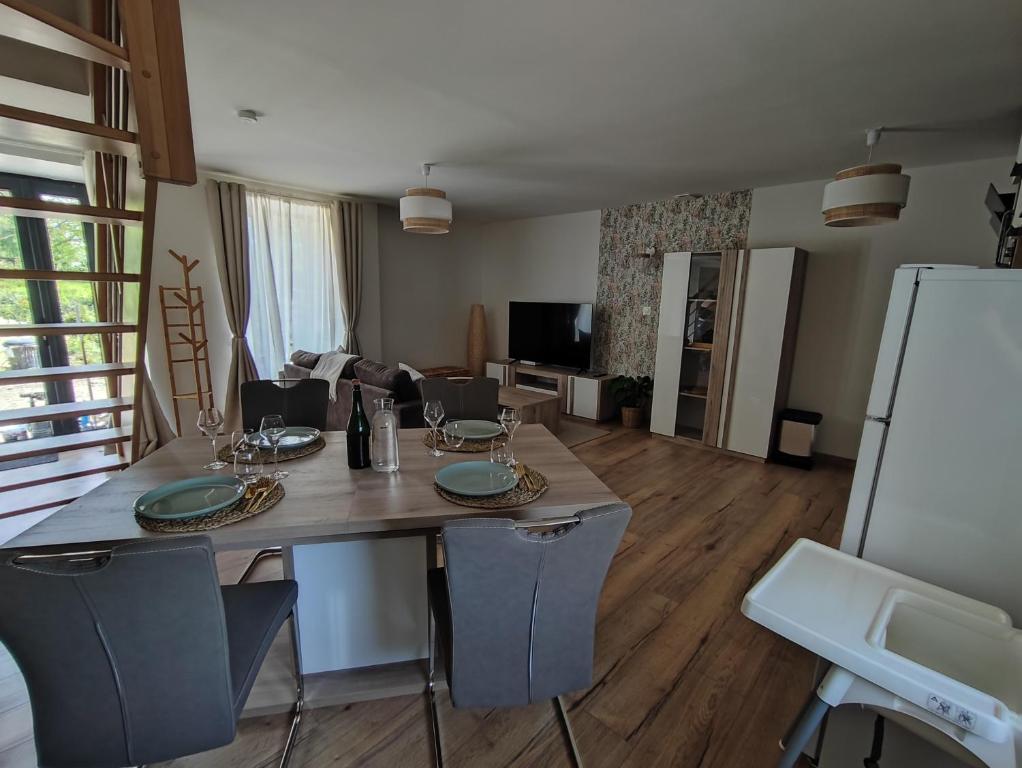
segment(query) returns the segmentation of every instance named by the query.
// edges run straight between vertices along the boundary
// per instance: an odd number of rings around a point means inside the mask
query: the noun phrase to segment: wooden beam
[[[79,335],[98,333],[126,333],[133,332],[137,329],[134,324],[109,322],[98,322],[94,323],[54,323],[32,324],[6,324],[0,325],[0,338],[9,337],[32,336],[56,336]]]
[[[132,409],[132,404],[130,398],[107,398],[109,399],[79,401],[5,410],[0,411],[0,426],[16,424],[34,423],[104,413],[114,413]]]
[[[179,6],[177,0],[119,0],[120,16],[132,66],[132,84],[141,150],[142,174],[147,178],[189,185],[197,181]]]
[[[101,64],[126,69],[130,68],[127,52],[124,48],[62,17],[25,0],[0,0],[0,35],[11,38]]]
[[[0,443],[0,461],[5,461],[106,445],[127,441],[131,438],[125,428],[109,428],[43,438],[5,443]]]
[[[60,218],[92,223],[136,226],[141,223],[143,216],[142,212],[85,205],[57,203],[30,198],[0,197],[0,211],[18,216],[40,218]]]
[[[100,473],[111,472],[126,468],[128,464],[126,460],[116,454],[85,453],[81,455],[61,457],[59,461],[22,468],[13,473],[9,472],[6,474],[17,474],[16,478],[5,477],[5,490],[13,490],[41,485],[60,480]]]
[[[130,283],[139,281],[140,275],[131,273],[70,271],[52,270],[39,270],[0,268],[0,279],[40,280],[53,281],[120,282]]]
[[[130,157],[135,154],[137,137],[134,133],[92,123],[5,104],[0,104],[0,135],[7,139],[83,151],[96,151],[122,155]]]
[[[158,189],[158,181],[150,178],[145,181],[145,199],[144,203],[145,219],[143,224],[140,260],[140,283],[138,305],[135,357],[136,370],[134,379],[133,400],[135,407],[132,423],[130,461],[134,463],[140,459],[140,429],[142,425],[141,411],[144,406],[145,359],[153,253],[154,236]]]
[[[65,381],[84,378],[120,376],[132,375],[135,367],[130,363],[96,363],[86,365],[20,369],[4,371],[0,371],[0,386],[4,386],[27,383]]]

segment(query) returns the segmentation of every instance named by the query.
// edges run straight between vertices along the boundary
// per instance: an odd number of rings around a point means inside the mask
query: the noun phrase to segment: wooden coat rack
[[[182,433],[181,409],[180,405],[182,400],[195,400],[199,410],[213,406],[213,401],[202,287],[191,285],[191,273],[200,262],[196,260],[189,261],[188,257],[169,249],[169,254],[180,263],[183,273],[182,286],[160,286],[159,290],[176,430],[180,437]],[[189,391],[180,391],[175,367],[186,364],[190,366],[194,387]],[[181,355],[177,351],[187,349],[187,354]],[[179,313],[185,314],[183,321]]]

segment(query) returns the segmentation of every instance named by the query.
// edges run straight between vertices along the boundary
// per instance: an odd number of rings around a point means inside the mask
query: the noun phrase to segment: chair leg
[[[437,768],[443,768],[443,759],[439,728],[438,715],[436,702],[435,681],[436,631],[431,605],[428,612],[428,641],[429,645],[428,658],[428,680],[426,693],[430,719],[433,750],[433,765]]]
[[[560,696],[556,696],[553,700],[566,741],[571,753],[573,764],[576,768],[582,768],[582,761],[579,749],[572,730],[569,719]]]
[[[247,582],[251,576],[259,562],[263,559],[270,557],[278,557],[282,556],[283,551],[281,547],[273,547],[260,550],[254,557],[245,570],[237,583],[241,584]]]
[[[819,697],[815,689],[809,696],[796,721],[781,745],[783,752],[778,764],[778,768],[793,768],[800,758],[805,748],[812,736],[821,725],[830,709],[830,705]]]
[[[300,640],[298,624],[294,610],[291,611],[290,618],[292,651],[294,668],[296,679],[296,702],[293,712],[293,718],[282,756],[278,768],[287,768],[298,736],[304,703],[304,685],[299,642]]]

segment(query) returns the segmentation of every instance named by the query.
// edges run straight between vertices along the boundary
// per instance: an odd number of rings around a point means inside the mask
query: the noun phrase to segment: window
[[[340,303],[340,281],[330,205],[250,191],[247,195],[249,252],[251,279],[250,321],[247,335],[260,378],[275,378],[292,352],[298,349],[321,352],[336,349],[344,340],[344,321]]]
[[[1,214],[0,219],[0,268],[84,271],[93,270],[94,254],[93,226],[65,219],[44,219]],[[45,323],[95,322],[98,317],[93,285],[86,281],[29,281],[21,279],[2,279],[0,283],[0,324],[27,325]],[[28,334],[4,339],[0,345],[0,370],[73,365],[102,362],[103,354],[99,335],[86,335],[38,337]],[[13,409],[106,397],[106,379],[99,378],[5,386],[0,393],[0,410]],[[0,195],[39,199],[70,204],[87,203],[87,192],[83,184],[0,172]],[[12,426],[2,429],[4,440],[42,437],[108,426],[109,415]]]

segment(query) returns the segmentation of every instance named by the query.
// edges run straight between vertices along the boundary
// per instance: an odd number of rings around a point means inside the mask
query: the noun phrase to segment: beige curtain
[[[333,203],[334,209],[335,235],[337,242],[338,271],[341,283],[340,288],[341,304],[345,322],[345,337],[344,350],[349,354],[360,354],[360,347],[357,335],[357,328],[361,305],[362,295],[363,221],[363,213],[362,204],[348,201],[338,201]]]
[[[136,404],[133,418],[139,419],[139,434],[138,455],[134,461],[149,455],[159,447],[173,440],[175,436],[157,400],[150,377],[146,370],[143,384],[142,403]]]
[[[249,318],[250,298],[250,284],[247,204],[244,185],[210,179],[207,184],[207,203],[212,228],[221,288],[232,338],[231,364],[225,401],[225,428],[233,428],[241,424],[240,385],[258,378],[256,368],[246,337]]]

